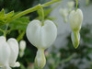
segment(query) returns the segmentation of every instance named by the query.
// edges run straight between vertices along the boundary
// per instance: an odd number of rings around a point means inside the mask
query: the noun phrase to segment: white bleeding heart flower
[[[71,28],[73,31],[78,31],[82,28],[81,27],[83,20],[83,14],[81,10],[82,9],[79,9],[71,11],[70,15],[69,16],[69,20]]]
[[[44,49],[38,49],[35,60],[35,66],[40,67],[38,68],[43,68],[45,66],[46,62],[45,56],[44,53]]]
[[[18,44],[17,40],[13,38],[9,38],[11,39],[8,39],[7,43],[9,44],[10,50],[11,52],[9,60],[9,65],[13,67],[15,65],[18,55],[19,51]]]
[[[28,40],[36,47],[38,48],[42,48],[45,49],[52,45],[52,44],[55,40],[57,35],[57,29],[55,24],[50,20],[46,20],[44,23],[44,25],[42,25],[42,23],[38,20],[34,20],[32,21],[28,24],[26,32]]]
[[[80,33],[78,32],[72,32],[71,35],[71,37],[74,48],[77,48],[79,46],[80,40]]]
[[[0,36],[0,65],[2,68],[3,69],[11,69],[10,66],[14,67],[12,66],[15,64],[18,54],[18,42],[15,40],[17,39],[11,38],[7,41],[6,42],[6,38],[4,36]]]
[[[8,61],[9,62],[10,53],[10,49],[8,43],[7,45],[6,38],[3,36],[1,36],[0,39],[0,66],[6,68],[10,69],[9,65]]]

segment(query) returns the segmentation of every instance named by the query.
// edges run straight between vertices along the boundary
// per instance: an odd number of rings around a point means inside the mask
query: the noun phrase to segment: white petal
[[[5,41],[4,43],[0,45],[0,66],[4,66],[8,65],[9,60],[10,56],[10,50],[9,46]]]
[[[38,20],[34,20],[32,21],[28,24],[28,26],[26,32],[28,40],[35,46],[38,48],[44,48],[44,49],[49,47],[51,45],[53,45],[51,44],[55,41],[57,34],[57,29],[55,25],[52,21],[48,20],[45,21],[43,27],[40,21]]]
[[[6,64],[6,65],[1,68],[4,69],[10,69],[12,68],[8,65],[10,64]]]
[[[19,48],[18,47],[18,43],[16,39],[12,38],[10,38],[7,42],[9,45],[11,53],[10,56],[9,63],[11,67],[12,65],[12,68],[15,64],[16,60],[18,56]]]
[[[83,14],[81,10],[79,9],[75,10],[77,11],[74,10],[71,12],[69,18],[71,29],[76,31],[77,29],[77,31],[81,29],[81,25],[83,20]]]
[[[18,62],[16,62],[14,66],[15,67],[20,67],[20,63]]]
[[[5,36],[0,36],[0,44],[4,44],[2,43],[6,42],[6,40]]]

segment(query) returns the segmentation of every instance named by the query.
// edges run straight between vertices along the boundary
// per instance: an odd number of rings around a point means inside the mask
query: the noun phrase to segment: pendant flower
[[[36,47],[38,48],[42,48],[45,49],[52,45],[52,44],[55,40],[57,35],[57,30],[56,26],[52,21],[48,20],[45,21],[43,26],[42,23],[38,20],[34,20],[32,21],[28,24],[26,32],[28,40]]]
[[[83,14],[81,10],[82,9],[79,9],[71,11],[70,15],[69,16],[69,20],[72,31],[78,31],[82,28],[81,27],[83,20]]]
[[[8,39],[8,41],[5,40],[7,39],[3,36],[0,36],[0,65],[2,68],[3,69],[11,69],[10,66],[13,67],[14,67],[14,66],[16,62],[16,58],[17,60],[19,49],[18,51],[19,47],[18,49],[18,43],[16,39],[12,38]]]
[[[72,41],[74,47],[77,48],[79,44],[80,40],[80,32],[79,34],[83,20],[83,14],[81,10],[82,9],[76,9],[78,10],[73,10],[70,14],[69,18],[70,24],[72,31],[71,37]]]

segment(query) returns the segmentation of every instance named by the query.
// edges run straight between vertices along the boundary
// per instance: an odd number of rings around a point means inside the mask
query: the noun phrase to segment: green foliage
[[[13,18],[14,12],[15,11],[8,12],[10,13],[5,14],[5,10],[3,8],[0,12],[0,26],[5,24],[11,21],[12,16]]]
[[[29,18],[27,17],[23,17],[19,18],[11,22],[10,25],[9,25],[12,30],[18,30],[25,31],[28,23],[29,23]]]

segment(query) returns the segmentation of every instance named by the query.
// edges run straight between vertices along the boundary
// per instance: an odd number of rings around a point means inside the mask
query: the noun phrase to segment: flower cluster
[[[59,11],[65,23],[69,22],[68,21],[68,16],[72,10],[74,6],[74,1],[69,1],[67,4],[67,8],[61,8]]]
[[[46,6],[58,1],[60,0],[53,0],[47,3],[42,5],[40,4],[30,9],[28,9],[20,13],[13,16],[14,12],[12,12],[8,14],[7,15],[7,17],[8,19],[10,15],[10,19],[9,20],[3,19],[1,22],[4,20],[7,20],[5,21],[3,22],[8,23],[9,22],[5,22],[7,21],[11,22],[12,21],[15,19],[16,19],[31,12],[36,11],[40,9],[41,13],[40,15],[42,18],[42,22],[39,20],[34,20],[29,23],[26,30],[26,34],[28,39],[31,43],[32,44],[38,49],[35,59],[35,65],[40,69],[44,67],[46,63],[46,59],[44,54],[44,50],[51,46],[54,42],[57,36],[57,28],[53,21],[49,20],[44,20],[44,14],[43,7],[47,7]],[[2,67],[2,69],[11,69],[11,67],[19,66],[21,65],[17,62],[16,61],[16,60],[18,56],[18,52],[21,58],[24,54],[24,51],[26,47],[26,42],[22,40],[21,42],[20,40],[20,54],[19,52],[19,48],[17,40],[18,40],[23,39],[20,37],[23,37],[24,33],[24,27],[22,28],[23,32],[22,35],[20,35],[18,39],[11,38],[6,41],[6,38],[4,36],[0,36],[0,67]],[[72,10],[74,5],[74,2],[72,1],[68,3],[68,9],[60,9],[60,12],[63,17],[65,22],[69,21],[68,20],[67,18],[69,14],[69,18],[70,26],[72,30],[71,36],[72,42],[75,48],[77,48],[79,44],[80,40],[80,31],[83,19],[83,14],[81,10],[81,9],[76,8],[76,10]],[[4,10],[2,10],[0,14],[3,14],[6,18],[6,14],[5,16],[4,14]],[[7,33],[5,31],[1,30],[4,34],[5,36]],[[5,23],[1,24],[3,25]],[[18,27],[17,27],[18,29],[20,28]],[[15,28],[15,23],[14,26]],[[12,24],[11,26],[13,26]],[[77,7],[77,4],[76,5]]]

